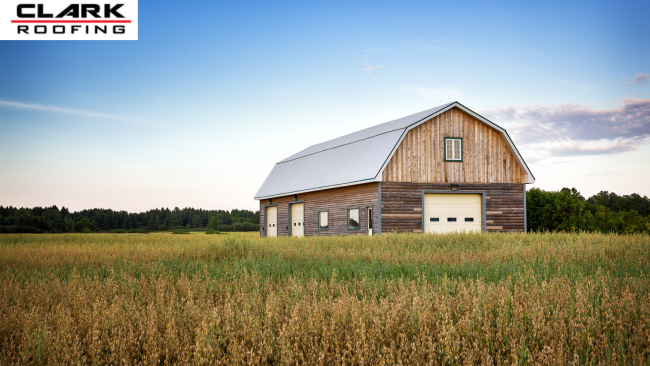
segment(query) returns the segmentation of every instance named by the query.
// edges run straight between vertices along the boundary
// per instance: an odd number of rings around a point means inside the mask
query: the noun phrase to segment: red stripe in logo
[[[82,20],[78,21],[74,20],[12,20],[11,23],[131,23],[131,20]]]

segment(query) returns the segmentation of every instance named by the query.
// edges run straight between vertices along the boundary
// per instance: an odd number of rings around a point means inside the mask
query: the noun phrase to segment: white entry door
[[[368,235],[371,236],[373,235],[373,216],[372,207],[367,207],[366,210],[366,230]]]
[[[459,231],[482,231],[482,202],[480,194],[451,194],[433,193],[424,195],[424,226],[425,232],[432,232],[441,233]]]
[[[267,210],[267,237],[277,237],[277,207],[268,207]]]
[[[299,237],[304,237],[304,204],[302,203],[291,204],[292,236]]]

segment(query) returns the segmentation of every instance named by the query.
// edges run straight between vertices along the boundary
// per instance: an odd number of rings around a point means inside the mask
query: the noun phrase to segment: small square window
[[[438,217],[431,217],[430,220],[430,222],[438,222],[440,221]]]
[[[458,138],[454,137],[455,138],[444,138],[445,154],[445,161],[455,161],[462,162],[463,158],[462,142],[462,138]]]
[[[348,208],[348,230],[360,230],[359,208],[357,207],[352,207]]]
[[[456,222],[457,220],[457,218],[455,217],[448,217],[447,220],[447,222]]]
[[[465,220],[465,222],[474,222],[474,218],[472,217],[466,217]]]
[[[301,223],[299,221],[298,226],[301,226]]]
[[[321,230],[328,230],[328,210],[321,210],[323,211],[319,211],[319,214],[318,219],[319,225],[318,229]]]

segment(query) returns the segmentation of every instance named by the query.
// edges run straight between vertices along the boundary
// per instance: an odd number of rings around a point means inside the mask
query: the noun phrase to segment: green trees
[[[152,229],[155,230],[159,230],[159,228],[161,224],[160,216],[158,215],[156,215],[153,225]]]
[[[542,190],[538,188],[532,188],[527,192],[526,197],[528,227],[534,231],[555,231],[561,228],[570,217],[577,215],[581,215],[584,208],[583,202],[575,189],[573,192],[567,188],[557,192],[551,192]]]
[[[192,228],[196,228],[201,227],[203,222],[203,217],[202,219],[201,215],[196,215],[192,218],[191,223],[192,221]]]
[[[53,233],[68,232],[126,230],[165,230],[176,227],[183,227],[209,229],[225,232],[234,231],[259,231],[260,212],[246,210],[207,210],[188,208],[161,208],[139,213],[131,213],[106,209],[95,209],[79,211],[71,213],[64,206],[59,210],[58,206],[46,207],[20,208],[0,206],[0,233]],[[527,215],[529,231],[588,231],[626,233],[645,232],[650,234],[650,198],[636,194],[619,196],[614,193],[603,191],[586,199],[574,188],[565,188],[559,191],[545,191],[538,188],[533,188],[527,191]]]
[[[67,215],[66,217],[65,215],[64,221],[65,231],[68,232],[73,232],[74,230],[74,222],[70,216],[71,215]]]
[[[208,223],[208,227],[214,230],[221,231],[231,231],[230,223],[232,222],[232,217],[227,211],[223,211],[219,210],[211,217]],[[238,210],[233,210],[232,213],[238,212]]]
[[[176,207],[171,214],[170,222],[170,226],[183,226],[183,222],[182,215],[179,208],[177,207]]]
[[[209,228],[222,231],[259,231],[259,212],[244,210],[232,210],[231,212],[222,210],[207,210],[188,208],[171,210],[167,208],[156,209],[140,213],[129,213],[125,211],[115,211],[108,209],[98,209],[86,210],[70,213],[64,206],[60,211],[56,206],[48,207],[20,208],[0,206],[0,232],[14,233],[69,232],[109,231],[114,230],[165,230],[171,227]]]
[[[217,230],[218,226],[219,226],[217,217],[216,215],[211,217],[208,224],[208,228],[215,230]]]
[[[621,196],[604,191],[586,199],[574,188],[570,189],[564,188],[560,191],[545,191],[538,188],[531,188],[527,193],[526,199],[528,226],[528,231],[587,231],[625,233],[645,232],[650,234],[650,199],[636,194]]]
[[[75,223],[74,226],[74,230],[75,232],[88,233],[92,232],[96,229],[95,224],[91,222],[88,218],[82,218],[82,219]]]
[[[218,211],[210,217],[208,224],[209,229],[226,232],[233,231],[255,231],[259,230],[259,211],[255,212],[244,210],[233,210],[229,213],[228,211]]]
[[[61,232],[65,231],[65,227],[63,218],[58,209],[48,209],[41,214],[41,216],[50,229],[55,232]]]
[[[614,212],[627,211],[635,211],[641,215],[646,216],[650,215],[650,200],[646,197],[642,197],[635,193],[628,196],[619,196],[614,193],[611,193],[606,191],[602,191],[586,200],[588,203],[605,207]]]

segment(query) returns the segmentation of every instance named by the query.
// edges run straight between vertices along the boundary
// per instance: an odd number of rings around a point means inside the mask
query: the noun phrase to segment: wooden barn
[[[309,147],[277,163],[255,196],[260,202],[260,235],[264,237],[275,236],[303,236],[359,234],[372,235],[393,232],[439,232],[462,231],[513,232],[526,230],[525,185],[534,183],[534,178],[506,131],[502,128],[457,102],[453,102],[399,119],[381,124]]]

